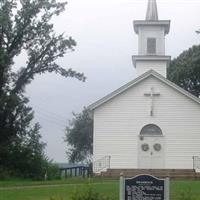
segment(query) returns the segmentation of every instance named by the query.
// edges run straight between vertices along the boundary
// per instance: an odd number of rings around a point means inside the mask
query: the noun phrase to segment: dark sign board
[[[125,200],[164,200],[165,198],[165,180],[163,179],[159,179],[150,175],[141,175],[134,177],[125,179],[125,190],[124,192],[125,196]]]

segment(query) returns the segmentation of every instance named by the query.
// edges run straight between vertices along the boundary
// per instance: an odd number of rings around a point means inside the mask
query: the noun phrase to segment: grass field
[[[49,200],[52,198],[56,198],[56,200],[70,200],[72,193],[77,192],[81,192],[85,190],[88,183],[88,181],[81,179],[72,179],[74,180],[60,181],[41,182],[23,181],[0,181],[0,200]],[[170,188],[170,200],[200,200],[200,181],[171,181]],[[91,179],[89,184],[94,188],[94,190],[101,194],[105,195],[110,196],[117,200],[119,199],[119,188],[118,181],[106,181],[98,179]],[[22,186],[30,186],[24,188]]]
[[[0,188],[4,187],[21,186],[30,186],[45,185],[49,185],[66,184],[72,184],[89,183],[99,183],[104,182],[107,180],[100,178],[91,179],[77,178],[69,179],[58,180],[48,181],[40,181],[24,180],[20,180],[16,179],[12,180],[5,180],[1,181],[0,179]]]

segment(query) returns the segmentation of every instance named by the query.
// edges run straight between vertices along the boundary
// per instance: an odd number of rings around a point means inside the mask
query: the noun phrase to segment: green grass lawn
[[[200,181],[171,181],[170,186],[170,194],[171,200],[200,200]]]
[[[53,181],[48,184],[57,184],[61,183],[66,185],[55,186],[57,187],[51,186],[40,187],[39,184],[45,184],[42,182],[34,182],[31,184],[31,181],[25,182],[16,181],[15,184],[8,183],[2,184],[4,183],[0,182],[4,187],[4,188],[0,190],[0,200],[49,200],[53,197],[58,199],[55,200],[69,200],[73,192],[81,192],[86,189],[87,185],[86,180],[79,179],[74,180],[62,181]],[[171,181],[170,188],[170,196],[171,196],[170,200],[200,200],[200,181]],[[119,199],[119,189],[118,181],[105,181],[98,179],[91,179],[90,182],[93,188],[99,193],[104,195],[111,196],[117,200]],[[23,185],[27,185],[38,185],[37,188],[12,188],[10,186],[19,185]],[[45,182],[46,185],[49,182]],[[8,185],[10,188],[7,188]]]
[[[5,180],[1,181],[0,179],[0,188],[4,187],[21,186],[28,186],[45,185],[49,185],[66,184],[72,184],[89,183],[87,182],[94,183],[98,183],[103,182],[111,180],[110,179],[96,178],[89,179],[81,178],[71,178],[67,179],[59,180],[45,181],[41,181],[23,180],[17,179],[9,180]]]

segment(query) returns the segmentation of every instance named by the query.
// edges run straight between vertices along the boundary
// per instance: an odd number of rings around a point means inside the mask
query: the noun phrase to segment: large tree
[[[38,128],[31,127],[31,121],[33,117],[32,109],[27,105],[28,100],[24,95],[25,86],[31,82],[37,74],[42,74],[48,72],[54,72],[65,77],[74,77],[84,82],[85,78],[82,74],[71,69],[67,69],[62,67],[56,63],[57,59],[64,56],[65,53],[69,51],[73,51],[76,44],[76,42],[70,37],[65,36],[65,34],[56,34],[51,21],[52,17],[59,15],[65,8],[66,2],[59,3],[54,0],[1,0],[0,3],[0,168],[11,166],[15,166],[10,158],[14,155],[14,152],[22,152],[28,142],[23,142],[27,140],[31,140],[31,134],[38,133]],[[16,66],[14,61],[15,57],[21,54],[26,55],[26,64],[23,66]],[[43,144],[38,141],[39,146]],[[18,151],[19,147],[23,149]]]
[[[169,68],[168,66],[168,71],[167,75],[168,79],[175,83],[189,92],[198,97],[200,96],[200,45],[196,45],[191,48],[190,48],[179,55],[178,57],[171,61]]]
[[[48,163],[48,160],[44,154],[45,143],[41,142],[41,137],[39,133],[40,128],[39,124],[31,125],[33,117],[33,112],[31,107],[27,106],[28,99],[22,96],[20,96],[11,101],[15,106],[15,110],[13,114],[15,117],[10,125],[6,124],[3,130],[1,127],[0,138],[0,178],[6,178],[10,176],[14,176],[28,178],[43,178],[45,169]]]
[[[91,115],[91,113],[86,109],[84,109],[81,113],[77,114],[73,113],[73,118],[69,122],[66,128],[65,139],[67,143],[67,153],[69,161],[73,163],[76,162],[85,162],[89,163],[91,160],[92,153],[93,147],[93,121]]]

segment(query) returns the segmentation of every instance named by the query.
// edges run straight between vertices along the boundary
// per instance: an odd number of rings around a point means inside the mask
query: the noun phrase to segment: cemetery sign
[[[132,178],[124,178],[122,174],[120,177],[120,200],[169,200],[169,180],[168,178],[164,179],[159,179],[153,176],[149,175],[139,175]]]

